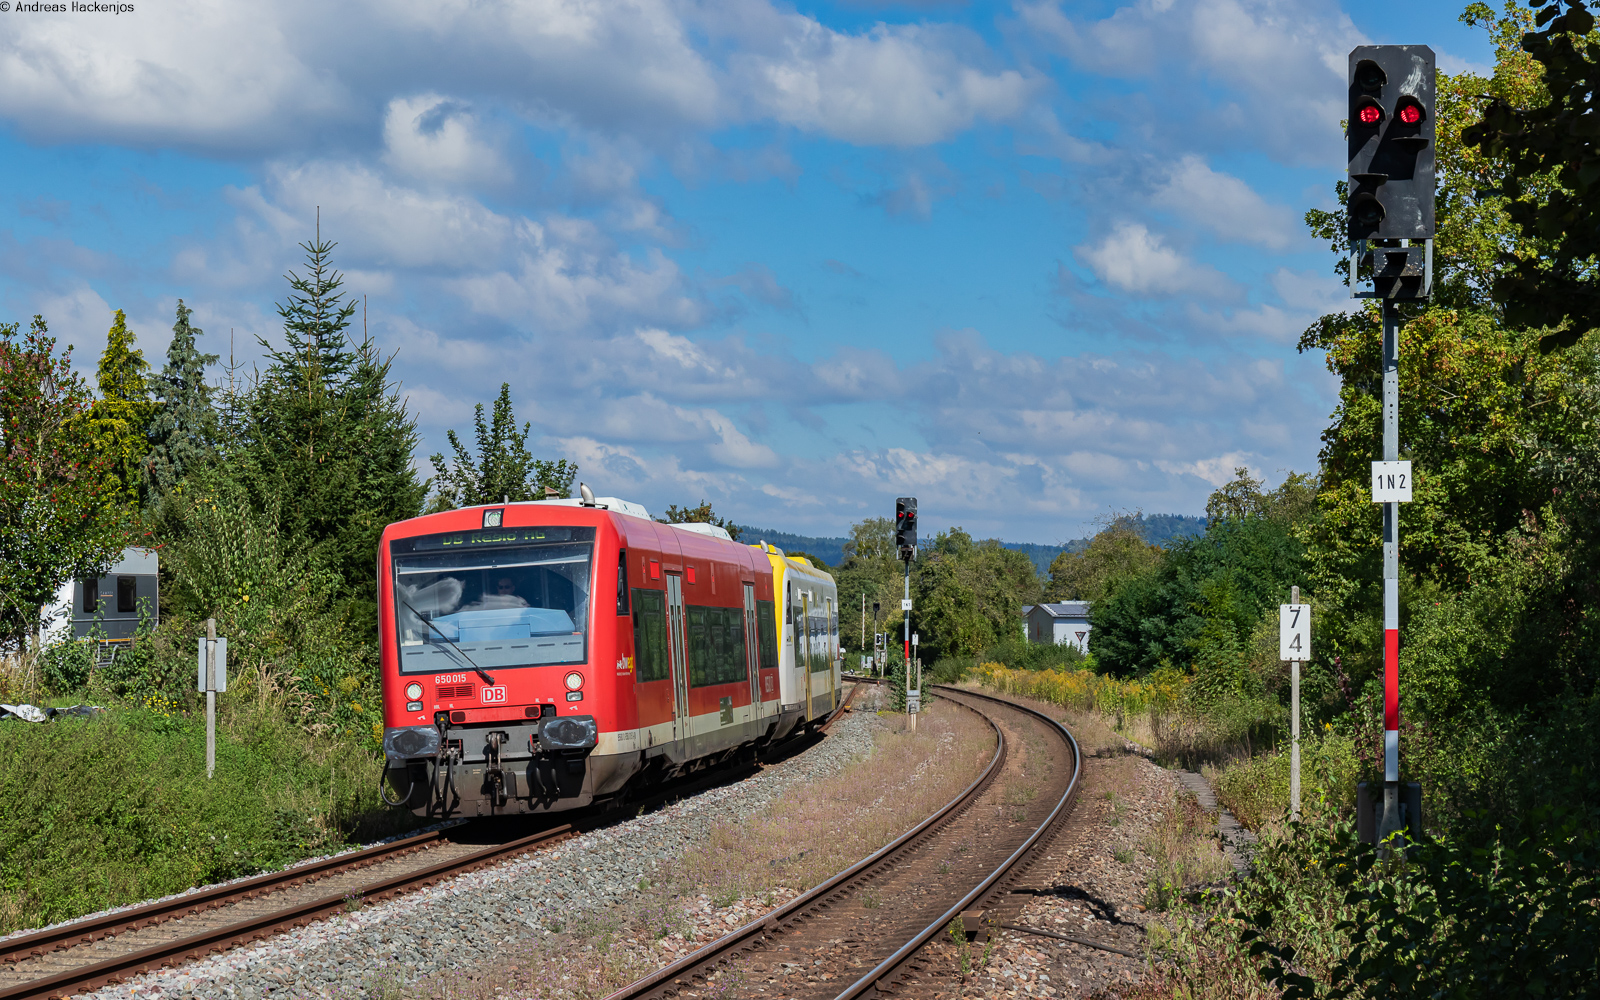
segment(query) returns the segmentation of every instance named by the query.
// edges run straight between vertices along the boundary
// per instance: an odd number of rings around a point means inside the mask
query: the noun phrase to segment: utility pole
[[[1384,677],[1384,787],[1381,816],[1375,832],[1379,842],[1403,828],[1420,826],[1420,816],[1404,816],[1399,781],[1399,505],[1412,499],[1413,478],[1410,462],[1399,460],[1399,302],[1426,302],[1431,294],[1433,240],[1435,236],[1435,55],[1429,47],[1416,45],[1375,45],[1357,47],[1349,54],[1348,197],[1349,274],[1352,297],[1380,298],[1382,319],[1382,460],[1372,464],[1372,502],[1382,505]],[[1369,279],[1373,290],[1365,292],[1358,287]]]

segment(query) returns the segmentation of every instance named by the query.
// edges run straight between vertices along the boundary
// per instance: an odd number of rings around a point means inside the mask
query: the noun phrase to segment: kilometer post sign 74
[[[1309,661],[1311,656],[1310,607],[1305,604],[1282,604],[1280,608],[1280,661]]]

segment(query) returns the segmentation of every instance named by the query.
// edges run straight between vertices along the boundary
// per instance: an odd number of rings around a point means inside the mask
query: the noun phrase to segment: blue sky
[[[219,5],[180,0],[135,0],[131,14],[0,13],[0,321],[42,313],[91,373],[114,309],[124,308],[148,358],[160,367],[179,296],[194,309],[208,349],[251,365],[279,331],[274,308],[318,211],[350,291],[368,296],[368,328],[395,363],[429,453],[509,380],[519,416],[534,422],[542,456],[571,458],[594,489],[656,508],[705,500],[739,522],[830,535],[916,494],[928,529],[959,523],[976,534],[1047,543],[1081,536],[1114,511],[1201,513],[1206,495],[1242,464],[1276,482],[1287,469],[1311,470],[1335,392],[1319,358],[1295,355],[1297,335],[1318,314],[1347,306],[1327,258],[1298,221],[1308,206],[1327,207],[1344,162],[1339,124],[1346,52],[1362,42],[1430,43],[1448,72],[1487,67],[1488,38],[1459,24],[1456,4],[1231,0],[989,4],[652,0]]]

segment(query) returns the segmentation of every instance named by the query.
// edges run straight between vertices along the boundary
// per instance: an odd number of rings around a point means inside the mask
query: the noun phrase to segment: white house
[[[1025,628],[1027,637],[1030,642],[1041,644],[1070,645],[1085,653],[1091,628],[1089,621],[1090,602],[1082,601],[1035,604],[1025,610]]]

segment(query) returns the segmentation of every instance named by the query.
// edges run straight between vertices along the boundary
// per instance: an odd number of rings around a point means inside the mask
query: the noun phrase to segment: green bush
[[[67,695],[81,690],[87,682],[95,664],[95,644],[89,641],[68,640],[46,648],[39,659],[40,672],[48,690],[56,694]]]

